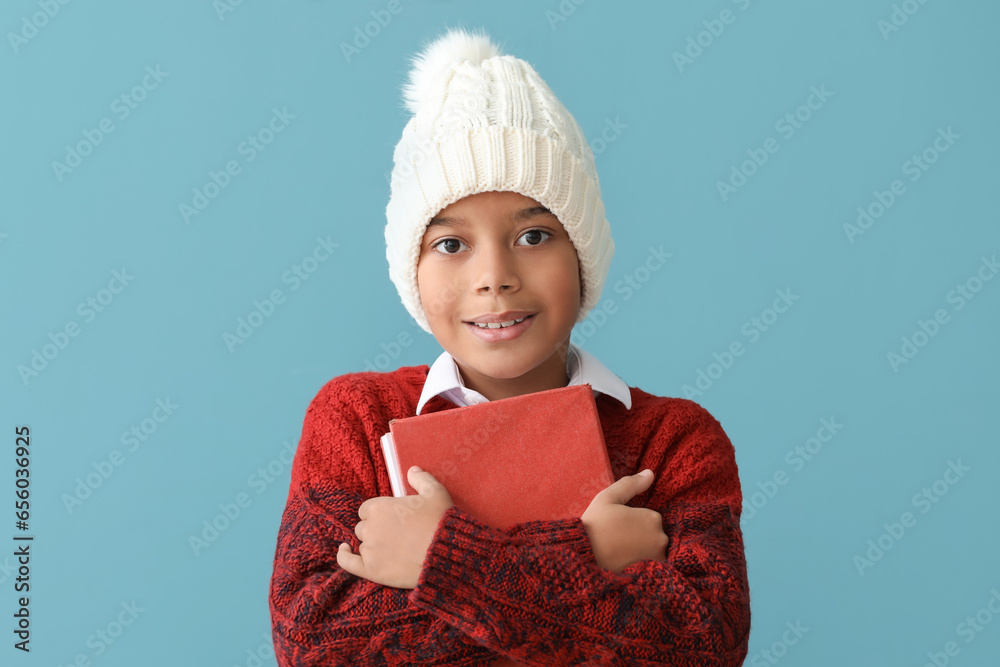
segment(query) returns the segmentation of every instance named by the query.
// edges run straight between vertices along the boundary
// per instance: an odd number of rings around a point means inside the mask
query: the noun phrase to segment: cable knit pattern
[[[348,541],[356,553],[360,544],[353,532],[361,503],[371,497],[393,495],[378,441],[392,419],[412,416],[429,368],[423,364],[385,373],[353,373],[334,378],[319,391],[307,410],[277,541],[269,598],[275,654],[280,667],[522,664],[541,667],[568,665],[616,666],[735,667],[742,664],[748,651],[750,607],[743,539],[739,525],[742,497],[733,447],[719,423],[702,407],[686,399],[657,397],[631,386],[632,409],[606,395],[595,396],[615,480],[648,467],[656,474],[653,486],[627,503],[660,511],[669,541],[666,561],[642,560],[618,574],[598,567],[581,519],[525,522],[505,531],[494,529],[454,506],[445,513],[432,539],[416,589],[389,588],[343,571],[336,563],[337,544]],[[437,395],[426,404],[424,413],[456,408]]]

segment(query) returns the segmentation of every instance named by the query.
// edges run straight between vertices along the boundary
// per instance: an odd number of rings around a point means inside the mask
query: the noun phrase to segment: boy
[[[396,147],[386,237],[390,275],[406,308],[445,350],[432,365],[343,375],[328,382],[310,403],[293,467],[290,491],[278,536],[270,594],[275,654],[281,667],[323,665],[644,665],[739,666],[746,657],[750,624],[749,594],[740,521],[742,498],[733,447],[718,422],[704,409],[689,400],[657,397],[622,382],[590,354],[569,342],[571,330],[598,302],[614,248],[602,205],[593,155],[575,121],[527,62],[500,53],[487,37],[454,29],[430,45],[416,60],[403,94],[413,115]],[[596,495],[580,519],[526,522],[506,531],[494,530],[452,504],[445,486],[414,466],[405,474],[420,496],[394,499],[379,442],[390,420],[581,383],[592,386],[616,482]]]

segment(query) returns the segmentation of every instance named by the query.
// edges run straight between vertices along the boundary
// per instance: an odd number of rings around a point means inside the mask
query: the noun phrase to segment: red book
[[[406,473],[413,464],[430,473],[447,488],[454,504],[488,525],[504,530],[524,521],[579,518],[596,494],[614,481],[591,385],[581,384],[543,391],[389,421],[390,432],[382,437],[382,446],[395,497],[417,494],[406,480]]]

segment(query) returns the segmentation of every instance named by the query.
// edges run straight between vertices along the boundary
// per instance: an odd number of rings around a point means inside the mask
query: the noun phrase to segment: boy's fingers
[[[432,474],[423,470],[416,466],[411,466],[408,472],[408,480],[411,486],[421,495],[427,495],[435,491],[440,484]]]
[[[635,496],[649,488],[654,476],[651,470],[647,469],[639,473],[621,478],[605,489],[603,493],[607,494],[609,502],[624,504]]]
[[[337,557],[337,562],[340,567],[346,571],[357,576],[362,576],[361,573],[363,570],[363,562],[361,556],[353,553],[348,543],[342,543],[338,546]]]

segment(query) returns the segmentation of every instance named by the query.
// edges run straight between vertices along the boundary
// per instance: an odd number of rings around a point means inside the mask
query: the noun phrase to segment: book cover
[[[390,430],[381,441],[395,496],[417,495],[404,476],[412,464],[429,472],[448,489],[454,503],[488,525],[504,529],[525,521],[581,517],[595,495],[614,481],[591,385],[585,383],[390,421]]]

